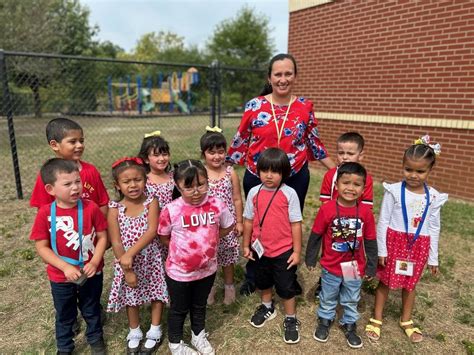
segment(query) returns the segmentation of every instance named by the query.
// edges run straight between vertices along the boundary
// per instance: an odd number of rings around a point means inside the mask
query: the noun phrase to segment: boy
[[[356,322],[359,317],[357,310],[357,305],[360,298],[361,277],[365,275],[366,280],[375,276],[377,257],[377,249],[374,217],[372,211],[368,206],[358,202],[363,193],[367,174],[363,166],[355,162],[346,162],[339,167],[336,182],[338,193],[337,199],[329,201],[321,206],[315,219],[308,242],[306,253],[306,264],[310,270],[315,267],[317,257],[322,241],[323,251],[320,261],[322,268],[322,287],[317,315],[319,319],[314,335],[315,339],[320,342],[327,342],[329,334],[329,329],[336,315],[336,307],[339,300],[344,312],[340,321],[340,327],[344,331],[348,345],[352,348],[362,348],[362,341],[356,332]]]
[[[69,119],[60,117],[49,121],[46,127],[46,136],[49,145],[54,152],[56,157],[75,162],[78,167],[83,185],[83,190],[82,197],[94,201],[100,208],[104,215],[106,216],[109,197],[100,175],[96,168],[91,164],[80,160],[84,151],[84,143],[83,130],[79,124]],[[43,181],[38,173],[30,201],[30,206],[39,208],[54,201],[54,198],[46,192]]]
[[[55,329],[58,354],[71,354],[74,348],[73,334],[73,326],[77,316],[77,306],[87,324],[86,336],[93,354],[105,354],[105,347],[101,322],[100,301],[103,279],[103,257],[107,242],[107,221],[95,203],[88,200],[81,200],[82,190],[82,185],[78,168],[76,162],[55,158],[47,161],[40,170],[41,178],[44,183],[46,192],[54,198],[54,202],[43,206],[39,209],[31,230],[30,239],[35,241],[35,246],[38,254],[47,265],[47,273],[50,281],[56,315]]]
[[[275,285],[276,292],[282,300],[286,315],[283,323],[284,333],[283,338],[286,343],[291,344],[300,342],[299,328],[300,322],[296,319],[295,284],[297,266],[300,260],[302,231],[302,219],[298,197],[295,190],[283,183],[289,177],[291,168],[287,155],[279,148],[269,148],[263,152],[257,163],[257,173],[263,183],[252,188],[249,192],[244,212],[243,256],[256,262],[255,277],[256,287],[261,290],[261,297],[262,303],[256,310],[250,321],[254,327],[259,328],[276,316],[276,311],[272,297],[272,289]]]
[[[338,168],[343,162],[361,162],[364,155],[364,148],[365,142],[363,136],[356,132],[347,132],[338,137],[336,144],[337,146],[337,162],[338,166],[327,171],[323,178],[320,191],[320,201],[323,203],[337,198],[338,194],[335,184]],[[373,181],[371,176],[367,174],[365,186],[363,193],[358,202],[365,204],[371,208],[373,207]],[[319,300],[319,294],[321,290],[321,277],[319,279],[315,289],[315,298]]]

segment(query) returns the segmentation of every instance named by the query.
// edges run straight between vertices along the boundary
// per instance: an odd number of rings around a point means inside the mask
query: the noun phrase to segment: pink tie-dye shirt
[[[214,197],[206,197],[200,205],[191,205],[184,202],[182,198],[178,198],[164,207],[161,213],[157,233],[161,236],[170,236],[169,252],[166,262],[166,273],[173,280],[185,282],[199,280],[211,275],[217,271],[217,247],[219,239],[219,228],[229,228],[235,220],[223,201]]]

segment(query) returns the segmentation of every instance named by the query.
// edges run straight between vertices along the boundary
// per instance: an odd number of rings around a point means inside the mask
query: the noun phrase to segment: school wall
[[[427,133],[442,146],[442,153],[430,178],[430,184],[454,197],[474,201],[474,1],[357,1],[289,0],[289,52],[295,56],[298,66],[297,93],[311,99],[314,103],[322,138],[331,155],[335,155],[335,140],[343,132],[353,130],[360,132],[366,140],[364,164],[377,181],[398,181],[401,177],[401,159],[404,149],[418,137]]]

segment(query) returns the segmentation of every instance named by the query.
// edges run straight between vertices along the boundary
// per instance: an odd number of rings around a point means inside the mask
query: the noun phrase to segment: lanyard
[[[284,128],[288,115],[291,105],[293,101],[292,98],[293,98],[291,95],[290,100],[281,128],[278,127],[277,119],[276,116],[272,100],[272,96],[270,94],[270,102],[271,106],[276,129],[277,133],[278,143],[278,148],[280,147],[280,143],[281,137],[283,133]]]
[[[427,213],[430,202],[430,197],[429,190],[426,184],[424,184],[424,188],[426,197],[426,205],[423,212],[421,219],[419,223],[412,241],[409,240],[408,229],[408,216],[405,197],[406,183],[407,182],[403,181],[401,187],[401,200],[402,210],[405,228],[406,233],[408,242],[408,249],[410,250],[418,238],[420,234],[423,224],[426,218]]]
[[[82,248],[83,226],[83,205],[81,200],[78,200],[77,206],[78,210],[78,214],[77,218],[78,222],[78,227],[79,249],[79,258],[78,260],[63,256],[59,255],[57,248],[56,231],[56,201],[51,204],[50,214],[51,218],[51,246],[53,251],[57,255],[63,260],[70,264],[75,265],[79,265],[82,269],[84,266]]]
[[[271,204],[278,191],[281,186],[281,184],[280,184],[275,191],[272,196],[266,208],[262,217],[259,222],[259,226],[260,230],[261,231],[263,224],[265,218]],[[261,188],[262,190],[263,185],[263,183],[259,188],[259,189],[256,196],[256,212],[258,216],[260,216],[258,206],[258,199]]]
[[[352,246],[351,243],[344,236],[344,235],[341,222],[339,210],[339,205],[336,200],[336,212],[338,223],[340,233],[343,238],[346,239],[346,243],[350,251],[351,251],[352,259],[353,261],[354,257],[357,239],[357,234],[359,221],[358,216],[358,204],[356,201],[356,210],[355,225],[354,236],[354,240]],[[348,228],[349,230],[350,232],[350,228]]]

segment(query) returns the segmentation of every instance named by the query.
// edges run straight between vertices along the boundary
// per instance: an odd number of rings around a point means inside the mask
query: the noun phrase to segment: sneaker
[[[59,349],[56,353],[56,355],[71,355],[73,354],[71,350],[71,352],[69,351],[59,351]]]
[[[255,284],[252,282],[248,280],[245,280],[243,284],[241,286],[239,291],[240,295],[244,296],[248,296],[255,292],[256,288]]]
[[[317,341],[325,343],[328,339],[329,335],[329,330],[331,326],[333,321],[331,320],[326,319],[322,318],[319,318],[318,323],[318,325],[315,331],[313,336]]]
[[[207,301],[207,305],[213,305],[215,302],[216,287],[214,286],[213,285],[208,296]]]
[[[300,321],[298,320],[294,317],[286,317],[283,324],[284,331],[284,335],[283,338],[286,344],[295,344],[299,342],[300,340],[299,330],[299,326],[301,325]]]
[[[169,343],[169,348],[172,355],[199,355],[199,352],[196,351],[190,347],[185,343],[182,341],[179,343]]]
[[[203,330],[197,335],[195,335],[192,331],[192,336],[191,343],[199,352],[201,354],[212,355],[216,354],[212,346],[207,339],[208,333],[205,333],[205,330]]]
[[[364,345],[363,344],[361,337],[357,335],[356,330],[356,323],[351,323],[353,324],[344,324],[339,327],[343,330],[343,331],[346,337],[349,347],[354,348],[360,348]]]
[[[106,353],[106,348],[105,343],[103,339],[101,339],[96,342],[92,344],[90,344],[91,354],[92,355],[105,355]]]
[[[231,285],[225,285],[225,290],[224,299],[223,303],[226,305],[229,305],[235,302],[236,298],[236,294],[234,285],[233,284]]]
[[[258,328],[262,327],[265,323],[267,321],[274,319],[276,316],[276,311],[273,302],[271,308],[267,308],[266,306],[262,304],[257,307],[255,312],[253,316],[251,318],[250,322],[254,327]]]

